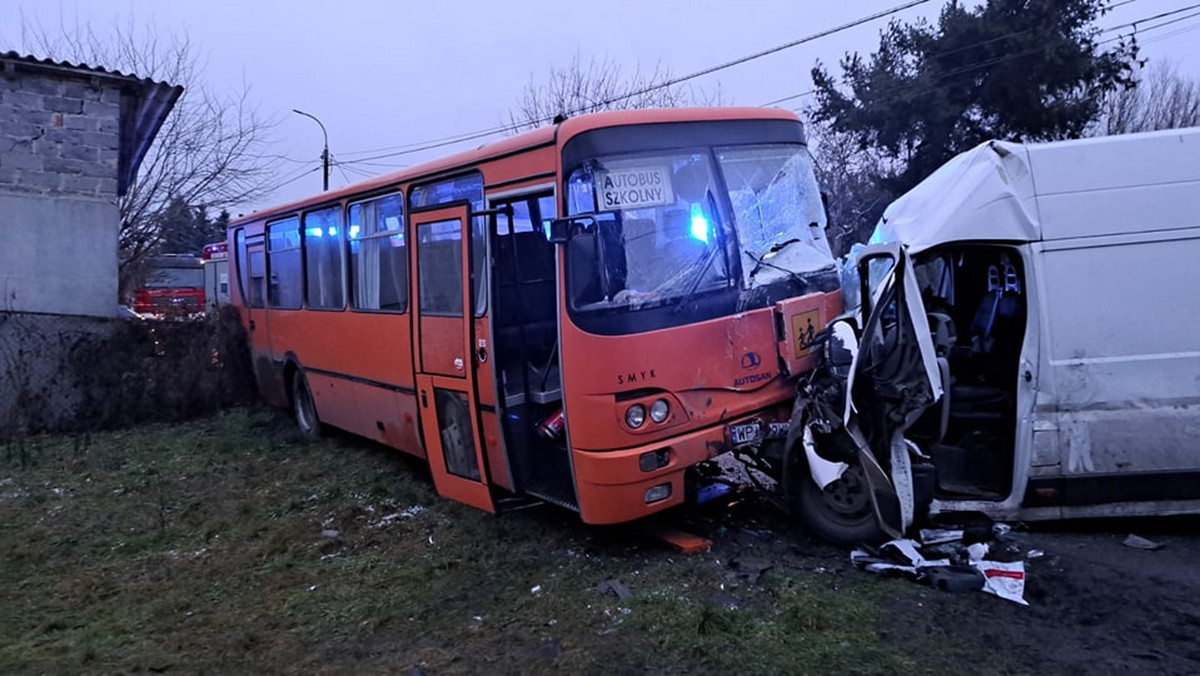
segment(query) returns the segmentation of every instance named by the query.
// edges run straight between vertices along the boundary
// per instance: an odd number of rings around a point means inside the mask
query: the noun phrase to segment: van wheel
[[[840,545],[883,542],[887,537],[878,524],[872,506],[869,490],[861,465],[854,463],[849,466],[841,477],[822,490],[812,479],[805,467],[796,476],[795,504],[798,517],[808,531],[823,540]]]
[[[305,377],[301,372],[297,371],[294,375],[292,381],[292,396],[293,414],[302,437],[308,440],[315,440],[321,436],[321,425],[310,390]]]

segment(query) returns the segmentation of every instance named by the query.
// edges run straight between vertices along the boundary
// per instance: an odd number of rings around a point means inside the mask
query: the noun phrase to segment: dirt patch
[[[984,673],[1143,673],[1200,674],[1200,610],[1194,600],[1200,597],[1200,516],[1153,519],[1116,519],[1021,527],[1009,536],[1026,551],[1039,550],[1044,554],[1027,561],[1026,607],[977,592],[944,593],[903,578],[880,578],[879,600],[882,616],[874,627],[880,640],[933,674],[967,669]],[[694,527],[715,536],[715,550],[734,560],[750,556],[760,564],[837,572],[850,590],[877,576],[850,567],[847,551],[812,540],[761,505],[749,504],[692,521]],[[1131,532],[1165,544],[1159,551],[1146,551],[1121,544]]]

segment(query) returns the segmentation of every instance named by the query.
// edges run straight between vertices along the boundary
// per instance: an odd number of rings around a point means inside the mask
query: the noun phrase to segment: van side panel
[[[1140,220],[1148,232],[1104,237],[1083,237],[1044,242],[1040,247],[1043,346],[1040,383],[1046,408],[1037,411],[1037,418],[1056,420],[1062,471],[1066,478],[1121,474],[1123,480],[1087,484],[1106,494],[1066,496],[1068,502],[1081,503],[1119,500],[1131,494],[1121,484],[1147,480],[1146,474],[1200,470],[1200,446],[1194,441],[1200,429],[1200,264],[1200,189],[1192,185],[1192,197],[1186,199],[1175,184],[1124,190],[1148,217]],[[1063,208],[1074,199],[1083,213],[1090,196],[1079,194],[1045,198]],[[1169,230],[1163,224],[1178,225],[1181,214],[1189,214],[1197,227]],[[1156,202],[1170,208],[1157,209]]]
[[[1043,241],[1193,227],[1200,225],[1196,205],[1200,198],[1196,191],[1200,181],[1200,128],[1027,145],[1035,185]]]

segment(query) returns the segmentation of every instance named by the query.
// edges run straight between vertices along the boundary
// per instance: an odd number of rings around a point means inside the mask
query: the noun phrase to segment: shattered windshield
[[[782,145],[717,148],[716,155],[727,186],[743,256],[742,277],[745,288],[766,284],[797,273],[818,270],[828,266],[832,257],[824,232],[826,219],[810,156],[802,146]]]
[[[567,182],[568,213],[596,215],[594,220],[572,236],[568,249],[568,289],[574,310],[633,310],[668,305],[678,307],[691,299],[721,291],[747,290],[785,280],[801,280],[801,274],[829,268],[834,262],[824,235],[825,216],[808,153],[801,143],[736,146],[591,158],[572,171]]]

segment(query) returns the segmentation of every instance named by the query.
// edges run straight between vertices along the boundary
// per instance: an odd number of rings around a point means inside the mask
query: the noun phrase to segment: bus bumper
[[[731,449],[725,425],[717,425],[659,442],[633,448],[613,451],[587,451],[572,449],[579,509],[582,521],[589,524],[612,524],[632,521],[683,503],[685,499],[684,470],[693,465],[713,458]],[[665,453],[666,463],[649,471],[643,470],[643,455],[662,459]],[[647,464],[658,465],[661,460]]]

